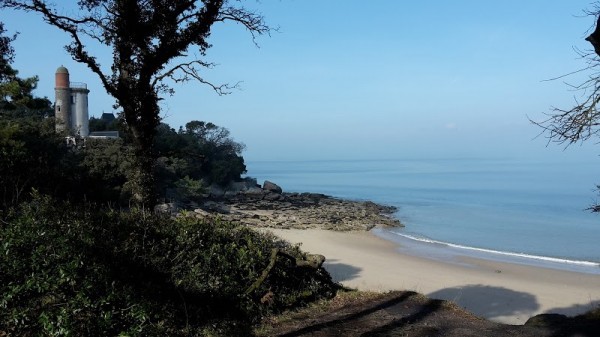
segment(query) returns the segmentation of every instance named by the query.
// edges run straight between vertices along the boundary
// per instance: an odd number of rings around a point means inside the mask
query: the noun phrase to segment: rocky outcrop
[[[281,187],[274,183],[267,180],[267,181],[264,182],[263,186],[263,190],[264,190],[280,194],[283,192]]]
[[[210,198],[193,211],[196,216],[202,218],[219,218],[226,221],[232,221],[255,227],[300,229],[317,228],[341,231],[368,230],[376,226],[402,226],[400,222],[393,217],[395,207],[381,205],[368,201],[355,201],[338,199],[321,194],[309,193],[283,193],[280,187],[273,183],[265,182],[263,189],[253,186],[251,188],[241,189],[236,193],[225,193],[219,198]]]

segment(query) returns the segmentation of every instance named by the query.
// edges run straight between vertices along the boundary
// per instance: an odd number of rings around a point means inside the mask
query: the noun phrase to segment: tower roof
[[[57,74],[62,73],[69,74],[69,73],[67,68],[61,65],[61,66],[57,68],[56,73]]]

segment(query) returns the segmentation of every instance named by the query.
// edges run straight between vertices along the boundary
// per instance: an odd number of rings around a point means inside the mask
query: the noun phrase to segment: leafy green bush
[[[63,138],[56,134],[52,120],[39,117],[12,117],[0,116],[0,209],[6,209],[16,205],[23,200],[27,200],[32,189],[63,198],[78,196],[82,194],[82,185],[77,183],[80,175],[77,167],[78,155],[68,149]]]
[[[199,201],[202,197],[205,192],[205,189],[201,181],[192,179],[188,176],[186,176],[176,181],[174,185],[178,195],[186,202],[195,201]]]
[[[132,192],[129,186],[128,182],[135,173],[134,166],[134,157],[133,148],[129,146],[121,139],[87,139],[85,147],[81,152],[81,160],[79,164],[83,171],[82,179],[85,186],[86,199],[91,200],[109,202],[115,203],[119,201],[124,204],[129,202]]]
[[[249,327],[265,314],[334,294],[336,287],[324,269],[297,268],[285,259],[279,259],[262,285],[247,295],[248,289],[268,265],[271,250],[278,247],[297,257],[303,256],[298,248],[247,228],[228,223],[205,223],[187,215],[175,219],[148,214],[137,210],[127,211],[101,210],[87,206],[75,206],[54,202],[47,197],[38,197],[0,220],[0,334],[20,336],[200,336],[205,328],[224,332],[249,333]]]

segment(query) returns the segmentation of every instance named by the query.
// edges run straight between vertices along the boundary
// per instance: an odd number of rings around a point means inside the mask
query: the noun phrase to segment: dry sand
[[[293,243],[302,243],[302,249],[311,253],[322,254],[327,257],[325,267],[337,281],[348,287],[371,291],[412,290],[425,294],[433,298],[450,300],[481,317],[508,324],[523,324],[531,316],[542,313],[560,313],[572,316],[600,306],[600,275],[594,275],[468,258],[463,259],[464,264],[447,263],[409,255],[398,252],[396,244],[378,237],[368,232],[338,232],[314,229],[309,230],[270,230],[275,234]]]

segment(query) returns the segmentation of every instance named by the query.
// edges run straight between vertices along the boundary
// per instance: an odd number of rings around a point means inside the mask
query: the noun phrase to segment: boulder
[[[213,201],[207,201],[202,205],[202,209],[203,209],[210,212],[215,212],[221,214],[229,214],[230,212],[230,206],[228,206],[222,203]]]
[[[274,183],[267,180],[266,180],[263,185],[263,189],[267,191],[276,193],[280,194],[283,192],[281,187]]]
[[[176,214],[182,209],[175,203],[163,203],[165,204],[160,204],[156,205],[154,209],[155,213],[172,214]]]
[[[196,208],[195,210],[194,208],[194,213],[198,214],[199,216],[205,218],[203,217],[208,217],[212,214],[200,208]]]
[[[256,186],[248,188],[245,192],[245,194],[249,194],[253,195],[262,194],[263,191],[264,190],[257,186]]]

